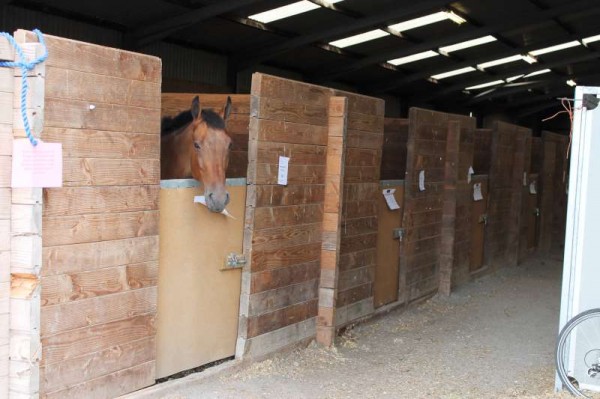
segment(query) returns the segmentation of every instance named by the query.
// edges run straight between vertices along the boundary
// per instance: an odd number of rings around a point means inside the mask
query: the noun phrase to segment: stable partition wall
[[[442,242],[442,232],[454,232],[453,227],[443,222],[456,223],[456,196],[444,192],[445,187],[455,191],[458,180],[467,179],[468,168],[461,170],[467,163],[460,156],[461,135],[465,135],[465,144],[469,143],[471,131],[475,128],[476,120],[467,116],[449,114],[416,108],[411,108],[409,112],[409,133],[407,149],[407,165],[405,185],[403,225],[406,230],[400,268],[406,270],[406,284],[407,300],[411,301],[436,292],[441,285],[447,287],[451,284],[452,272],[455,262],[455,244],[454,233],[448,241]],[[450,122],[458,122],[453,126],[450,149],[448,141]],[[450,185],[446,180],[447,169],[450,176]],[[446,160],[449,152],[453,156],[451,161]],[[445,204],[445,194],[452,203]]]
[[[251,104],[247,203],[244,251],[248,260],[242,278],[241,312],[237,356],[260,356],[292,344],[315,337],[316,331],[321,342],[331,344],[336,328],[373,312],[372,280],[376,257],[377,215],[376,199],[379,183],[379,168],[383,138],[383,100],[371,98],[257,73],[253,75]],[[290,157],[286,186],[277,184],[279,156]]]
[[[45,35],[49,56],[46,62],[31,73],[28,103],[30,117],[44,141],[63,143],[63,188],[12,190],[12,273],[10,338],[11,352],[9,386],[12,397],[79,398],[110,398],[153,384],[155,373],[155,327],[158,269],[158,224],[161,61],[157,58]],[[24,47],[33,48],[37,38],[31,32],[17,31],[15,37]],[[24,136],[20,115],[14,117],[14,137]]]
[[[526,146],[527,139],[531,137],[531,130],[519,126],[497,121],[492,128],[492,148],[489,181],[488,224],[486,229],[485,250],[485,263],[493,270],[499,267],[512,266],[516,265],[518,258],[520,230],[522,215],[523,181],[526,165],[527,153],[531,153]]]

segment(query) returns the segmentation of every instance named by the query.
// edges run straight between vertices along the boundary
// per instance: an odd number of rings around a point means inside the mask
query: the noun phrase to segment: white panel
[[[600,93],[600,88],[592,87],[577,87],[575,93],[573,131],[571,153],[566,232],[560,322],[560,329],[570,319],[579,313],[592,308],[600,308],[600,298],[598,286],[600,279],[600,268],[597,263],[600,258],[600,246],[597,241],[600,236],[600,133],[600,106],[592,110],[588,110],[582,107],[583,94],[587,93],[596,95]],[[578,348],[576,343],[574,350],[575,355],[585,348]],[[557,379],[557,388],[561,384]]]

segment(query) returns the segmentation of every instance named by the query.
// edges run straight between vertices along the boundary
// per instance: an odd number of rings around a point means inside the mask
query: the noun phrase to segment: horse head
[[[193,120],[190,127],[193,129],[192,138],[191,164],[192,176],[203,183],[207,208],[213,212],[222,212],[230,201],[230,197],[226,187],[226,172],[228,165],[232,141],[226,131],[225,123],[231,111],[231,100],[228,96],[226,104],[219,114],[211,110],[202,110],[198,95],[192,101],[191,113]]]

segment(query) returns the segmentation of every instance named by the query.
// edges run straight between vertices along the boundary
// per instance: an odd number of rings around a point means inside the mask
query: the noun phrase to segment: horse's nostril
[[[212,192],[208,194],[208,196],[211,200],[213,197],[213,193]]]

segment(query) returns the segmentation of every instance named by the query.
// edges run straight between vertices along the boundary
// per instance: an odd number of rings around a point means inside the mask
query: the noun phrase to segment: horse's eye
[[[196,142],[194,142],[194,146],[196,150],[200,150],[201,148],[200,144]]]

